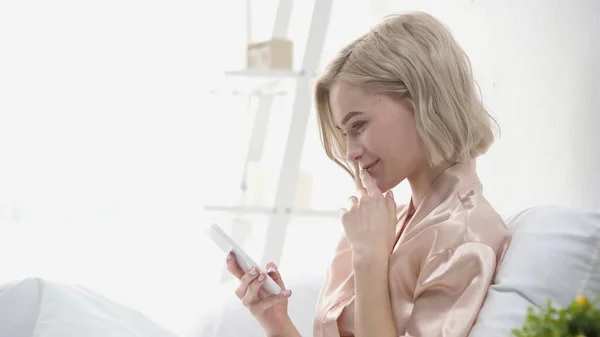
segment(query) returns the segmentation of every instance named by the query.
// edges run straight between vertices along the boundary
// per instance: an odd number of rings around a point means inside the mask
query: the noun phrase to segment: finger
[[[244,274],[242,278],[240,279],[240,283],[238,287],[235,292],[238,298],[242,299],[244,298],[249,286],[252,281],[258,277],[258,272],[256,268],[252,268],[248,273]]]
[[[365,170],[361,170],[361,180],[364,187],[365,187],[368,194],[371,195],[381,194],[382,193],[377,186],[374,179],[372,177],[369,173],[369,172]]]
[[[259,291],[265,283],[266,277],[265,273],[259,273],[258,277],[254,278],[248,286],[242,301],[243,304],[247,307],[259,300]]]
[[[286,289],[284,283],[276,265],[272,262],[271,262],[266,265],[265,269],[267,273],[275,282],[282,290],[282,291]]]
[[[291,295],[291,290],[287,290],[277,295],[272,295],[260,300],[253,303],[248,307],[250,311],[253,315],[260,315],[266,310],[270,308],[275,305],[285,303]]]
[[[226,260],[227,270],[237,278],[240,279],[244,276],[245,273],[236,261],[235,255],[232,251],[227,255]]]
[[[342,207],[342,208],[339,209],[338,212],[340,216],[340,217],[344,218],[348,212],[348,210]]]
[[[350,208],[356,207],[358,204],[358,198],[355,196],[350,196],[349,199],[348,198],[350,205],[349,203]]]
[[[369,195],[368,194],[367,190],[363,187],[362,187],[358,189],[359,196],[361,200],[365,197]]]
[[[386,204],[391,215],[394,225],[397,221],[396,210],[397,207],[392,190],[387,191],[386,200]]]

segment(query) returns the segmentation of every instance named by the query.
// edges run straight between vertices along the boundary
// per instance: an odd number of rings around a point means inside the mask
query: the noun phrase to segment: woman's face
[[[425,147],[417,131],[413,113],[409,105],[398,99],[388,95],[368,93],[358,87],[343,83],[336,83],[332,88],[330,94],[330,105],[335,123],[345,136],[347,151],[346,156],[348,160],[358,163],[360,169],[367,169],[376,182],[379,189],[383,192],[393,188],[405,179],[412,176],[417,172],[429,166]]]

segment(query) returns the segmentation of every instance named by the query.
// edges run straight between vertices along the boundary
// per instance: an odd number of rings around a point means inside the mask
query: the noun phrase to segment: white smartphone
[[[259,273],[266,273],[267,278],[262,288],[270,294],[279,294],[282,290],[273,279],[253,260],[249,256],[236,242],[221,229],[219,225],[213,224],[207,229],[207,233],[212,240],[221,248],[221,250],[227,254],[232,250],[235,255],[236,261],[243,271],[246,273],[252,268],[256,268]]]

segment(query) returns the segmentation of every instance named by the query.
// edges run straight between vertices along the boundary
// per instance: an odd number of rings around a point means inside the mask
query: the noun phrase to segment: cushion
[[[504,337],[509,335],[514,328],[518,328],[523,324],[528,306],[544,306],[549,298],[556,306],[568,306],[576,295],[594,297],[600,294],[600,213],[578,210],[555,206],[546,206],[527,209],[506,220],[512,234],[512,241],[498,269],[494,282],[490,288],[475,325],[471,331],[470,337]]]
[[[82,287],[73,285],[69,285],[42,279],[25,279],[0,286],[0,336],[23,337],[127,337],[176,337],[176,335],[155,323],[142,314]]]

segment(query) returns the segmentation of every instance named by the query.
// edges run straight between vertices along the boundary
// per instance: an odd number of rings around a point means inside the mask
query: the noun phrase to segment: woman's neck
[[[414,209],[417,209],[423,200],[430,188],[433,182],[447,169],[455,163],[449,162],[444,162],[436,166],[432,167],[427,163],[424,168],[420,169],[413,175],[407,178],[411,187],[412,193],[412,200]]]

